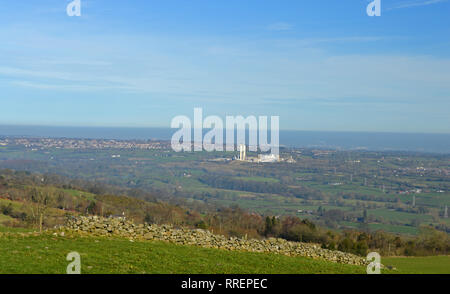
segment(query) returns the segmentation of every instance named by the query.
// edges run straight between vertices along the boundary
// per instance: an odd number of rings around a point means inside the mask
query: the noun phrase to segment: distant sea
[[[345,150],[398,151],[424,152],[431,153],[445,153],[450,154],[450,134],[390,133],[354,132],[332,132],[310,131],[282,131],[280,133],[280,144],[287,147],[326,148]],[[0,136],[38,137],[61,138],[109,139],[124,140],[147,140],[151,139],[158,140],[170,140],[173,134],[177,130],[166,128],[129,128],[107,127],[59,127],[37,126],[0,126]]]

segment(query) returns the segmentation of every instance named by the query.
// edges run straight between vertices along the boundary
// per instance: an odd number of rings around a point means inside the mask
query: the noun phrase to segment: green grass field
[[[324,261],[301,257],[291,257],[274,254],[229,251],[188,246],[182,246],[156,241],[132,241],[121,238],[84,237],[78,235],[61,237],[48,234],[38,235],[31,235],[18,233],[24,230],[4,230],[0,237],[0,274],[64,274],[69,263],[66,259],[68,253],[75,251],[81,255],[82,274],[365,274],[365,267],[340,264]],[[433,256],[431,257],[398,257],[382,258],[382,264],[395,267],[395,271],[382,270],[385,274],[450,274],[450,256]]]
[[[66,259],[67,254],[73,251],[80,253],[81,257],[82,273],[89,274],[196,274],[204,273],[243,274],[305,274],[309,273],[320,274],[341,274],[345,273],[358,274],[366,273],[364,267],[345,265],[299,257],[290,257],[273,254],[238,252],[175,245],[162,242],[138,241],[133,242],[125,239],[112,239],[88,237],[56,237],[51,235],[33,236],[14,234],[4,234],[0,239],[0,249],[2,253],[0,260],[0,274],[64,274],[69,263]]]
[[[279,180],[274,178],[266,177],[261,177],[256,176],[252,177],[236,177],[234,178],[238,180],[249,181],[258,182],[275,183],[279,183]]]
[[[395,267],[400,274],[450,274],[450,256],[432,256],[428,257],[400,257],[382,258],[382,263],[386,265],[390,265]]]

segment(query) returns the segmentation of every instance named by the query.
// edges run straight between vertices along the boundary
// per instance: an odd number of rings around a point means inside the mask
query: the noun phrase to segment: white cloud
[[[127,94],[131,93],[146,96],[156,95],[168,99],[183,99],[187,101],[202,101],[240,103],[263,103],[269,99],[289,99],[294,102],[330,99],[355,99],[350,102],[358,103],[359,99],[376,99],[381,102],[391,98],[404,103],[425,103],[447,99],[450,91],[450,59],[426,56],[332,54],[327,48],[328,43],[378,42],[389,38],[381,36],[352,36],[299,39],[288,38],[264,40],[254,40],[231,38],[167,38],[163,36],[128,36],[88,38],[78,40],[76,46],[63,38],[51,38],[53,42],[42,42],[50,37],[39,37],[42,47],[28,55],[8,54],[4,48],[0,48],[0,77],[3,85],[8,84],[14,88],[22,87],[51,91],[82,91],[89,92],[100,91]],[[26,47],[28,42],[19,38],[15,40],[18,48]]]

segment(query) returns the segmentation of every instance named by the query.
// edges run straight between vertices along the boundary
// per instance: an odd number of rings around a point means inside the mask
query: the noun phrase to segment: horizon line
[[[168,126],[118,126],[110,125],[112,126],[104,125],[58,125],[36,124],[6,124],[0,123],[0,127],[35,127],[37,128],[41,127],[56,128],[88,128],[92,129],[94,128],[117,129],[167,129],[167,130],[171,129],[175,130],[179,128],[172,128]],[[422,132],[400,131],[381,131],[359,130],[327,130],[287,129],[281,129],[278,131],[307,132],[312,132],[335,133],[355,133],[392,134],[406,134],[429,135],[450,135],[450,131],[446,133],[444,132]],[[227,130],[224,127],[223,130]],[[209,128],[203,128],[206,129],[211,129]],[[270,131],[270,129],[267,130]]]

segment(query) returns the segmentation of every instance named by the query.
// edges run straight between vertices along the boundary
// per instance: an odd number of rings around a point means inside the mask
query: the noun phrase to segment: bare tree
[[[33,188],[30,192],[31,203],[30,207],[32,216],[34,221],[38,224],[40,233],[42,233],[44,220],[47,215],[48,209],[52,199],[51,195],[51,191],[44,191]]]

